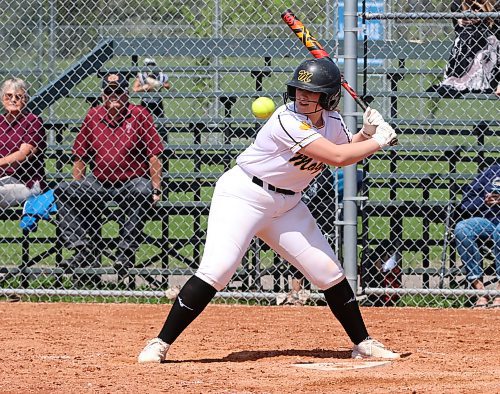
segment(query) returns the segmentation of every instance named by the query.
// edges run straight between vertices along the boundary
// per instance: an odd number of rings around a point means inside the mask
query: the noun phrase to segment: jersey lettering
[[[305,155],[298,153],[293,156],[289,161],[295,166],[301,168],[299,170],[308,171],[314,174],[324,169],[325,164],[320,162],[313,162],[313,159]]]

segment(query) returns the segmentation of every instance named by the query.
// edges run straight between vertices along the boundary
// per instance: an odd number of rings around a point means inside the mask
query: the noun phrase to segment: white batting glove
[[[361,130],[361,132],[365,138],[371,138],[375,134],[377,126],[385,122],[381,114],[375,109],[368,107],[363,115],[363,127]]]
[[[387,122],[384,122],[378,126],[375,133],[372,137],[380,146],[382,148],[391,145],[397,144],[397,135],[395,131]]]

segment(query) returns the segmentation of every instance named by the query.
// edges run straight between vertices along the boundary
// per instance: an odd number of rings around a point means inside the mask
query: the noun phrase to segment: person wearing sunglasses
[[[24,80],[16,78],[5,80],[0,88],[0,94],[4,111],[0,116],[0,208],[7,208],[21,204],[30,196],[40,194],[44,187],[44,167],[43,156],[46,145],[45,134],[41,119],[36,115],[28,112],[25,107],[28,100],[28,87]]]
[[[86,266],[95,266],[96,245],[92,245],[89,238],[90,231],[98,231],[102,223],[101,216],[107,202],[113,201],[121,208],[117,211],[120,228],[120,238],[116,252],[114,265],[117,270],[132,267],[131,259],[139,245],[146,214],[149,207],[161,199],[161,178],[162,166],[159,156],[163,150],[162,140],[157,131],[150,113],[143,107],[129,102],[128,81],[122,74],[110,74],[104,77],[102,84],[102,104],[89,110],[73,145],[73,181],[61,183],[56,190],[59,212],[59,223],[66,246],[75,251],[73,257],[60,263],[62,268],[71,269]],[[86,175],[88,165],[93,170]]]

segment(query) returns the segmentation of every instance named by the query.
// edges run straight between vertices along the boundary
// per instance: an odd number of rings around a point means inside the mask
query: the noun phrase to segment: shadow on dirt
[[[234,352],[224,357],[220,358],[189,360],[166,360],[165,363],[177,363],[186,362],[207,363],[230,362],[240,362],[255,361],[266,358],[281,357],[307,357],[323,359],[350,359],[352,350],[333,350],[315,349],[311,350],[293,349],[287,349],[285,350],[259,350]]]

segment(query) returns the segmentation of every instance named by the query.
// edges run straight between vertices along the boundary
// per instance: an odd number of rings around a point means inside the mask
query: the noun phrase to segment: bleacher
[[[410,287],[441,287],[459,280],[463,273],[457,259],[454,242],[448,242],[458,218],[456,214],[463,188],[478,172],[499,159],[500,133],[500,110],[498,106],[498,97],[493,94],[468,93],[456,98],[445,98],[424,90],[443,74],[443,68],[435,67],[435,61],[447,59],[452,42],[430,42],[425,44],[412,42],[389,42],[369,42],[366,64],[370,64],[369,59],[383,59],[383,65],[368,66],[364,82],[365,89],[374,100],[374,108],[387,108],[386,118],[400,135],[400,145],[378,153],[364,162],[363,167],[366,177],[362,194],[368,198],[361,206],[361,260],[365,261],[371,250],[383,250],[395,255],[402,268]],[[428,103],[434,105],[439,102],[447,106],[459,104],[465,108],[480,108],[490,104],[496,113],[485,113],[469,111],[466,119],[453,118],[451,111],[423,116],[419,112]],[[389,105],[385,107],[381,104],[388,101]]]
[[[145,242],[159,251],[142,259],[130,271],[118,273],[118,279],[132,289],[137,283],[133,278],[140,277],[153,286],[164,286],[170,275],[183,275],[193,273],[201,257],[211,191],[218,176],[232,164],[236,155],[250,143],[261,124],[252,117],[233,117],[233,106],[243,99],[250,99],[264,93],[279,102],[281,92],[264,89],[265,82],[274,79],[285,80],[295,67],[282,66],[282,59],[291,58],[303,59],[308,55],[293,39],[229,40],[204,39],[203,44],[195,40],[159,40],[146,46],[155,50],[152,54],[145,51],[141,40],[114,39],[98,46],[98,61],[84,67],[89,58],[70,70],[71,78],[63,76],[46,89],[47,96],[64,81],[69,89],[61,94],[50,94],[51,100],[36,95],[34,102],[43,110],[62,97],[80,100],[86,107],[98,103],[99,92],[75,90],[78,78],[99,77],[110,72],[120,72],[132,79],[142,68],[138,66],[138,58],[149,55],[178,57],[185,56],[182,47],[190,46],[189,58],[214,55],[214,47],[222,58],[239,57],[260,58],[262,67],[245,65],[181,66],[160,67],[172,78],[211,78],[215,75],[250,76],[254,82],[254,88],[246,91],[227,90],[214,92],[169,91],[158,93],[166,102],[207,98],[219,100],[223,107],[223,113],[216,117],[194,115],[190,118],[169,118],[155,119],[158,129],[166,144],[164,155],[164,197],[162,202],[150,212],[149,220],[159,224],[160,233],[146,236]],[[414,59],[445,59],[450,43],[433,43],[426,46],[402,41],[398,43],[384,42],[369,42],[370,56],[379,59],[386,59],[387,67],[368,67],[368,76],[379,76],[388,83],[389,89],[370,88],[368,92],[375,99],[374,108],[388,108],[387,119],[401,135],[399,146],[386,149],[363,164],[366,176],[363,193],[369,199],[360,206],[361,223],[359,244],[364,252],[369,247],[395,248],[400,255],[407,253],[421,254],[421,265],[403,266],[405,275],[418,277],[424,286],[430,286],[433,277],[448,277],[457,273],[453,247],[445,270],[435,264],[436,251],[443,247],[443,237],[435,238],[436,228],[442,234],[450,211],[460,199],[462,185],[470,180],[474,171],[497,158],[500,122],[498,117],[490,119],[420,119],[406,116],[402,109],[414,100],[437,100],[436,94],[400,89],[409,79],[438,75],[442,69],[407,66]],[[62,248],[58,241],[57,227],[46,233],[2,238],[1,242],[22,243],[22,262],[28,267],[22,271],[27,275],[55,275],[60,283],[65,272],[53,265],[36,264],[55,254],[55,263],[62,261]],[[54,138],[47,152],[47,162],[51,163],[48,178],[51,187],[70,176],[70,147],[83,119],[45,119],[45,126]],[[283,269],[278,259],[266,257],[267,250],[257,242],[252,247],[235,279],[243,289],[255,288],[262,289],[262,277],[270,272],[270,263],[280,267],[272,276],[272,287],[276,292],[281,289]],[[76,275],[117,275],[110,263],[104,258],[101,267],[77,270]],[[116,239],[108,234],[95,234],[105,257],[116,245]],[[408,163],[426,162],[430,172],[417,173],[408,171]],[[130,59],[129,65],[120,67],[106,65],[114,55]],[[374,231],[373,220],[387,220],[389,230],[382,235]],[[179,225],[179,217],[193,225],[185,234],[179,235],[172,229]],[[28,248],[38,243],[52,245],[48,250],[34,257]],[[421,225],[418,239],[406,238],[407,227]],[[496,100],[494,95],[471,95],[460,100]],[[19,209],[3,212],[2,220],[19,217]],[[12,262],[11,268],[2,267],[0,272],[20,273],[13,268],[21,262]],[[110,206],[103,223],[112,222],[114,206]],[[467,144],[453,144],[455,136]],[[144,95],[131,94],[133,101]],[[422,136],[426,138],[425,144],[418,143]],[[434,165],[440,168],[438,172],[431,171]],[[405,195],[408,190],[419,195]]]
[[[246,91],[230,91],[198,92],[176,90],[150,94],[131,94],[131,99],[136,101],[147,95],[160,95],[168,108],[170,101],[208,99],[216,99],[223,105],[219,117],[194,115],[190,118],[169,117],[155,119],[158,130],[164,141],[166,148],[163,154],[163,200],[149,211],[149,219],[159,230],[154,235],[146,234],[144,242],[155,249],[157,253],[149,254],[128,271],[116,273],[108,259],[116,245],[116,237],[102,230],[91,236],[103,255],[94,257],[101,261],[101,268],[82,268],[70,273],[74,279],[94,280],[99,277],[118,275],[117,279],[131,290],[139,282],[147,282],[154,287],[165,287],[170,275],[186,275],[194,272],[201,256],[211,193],[218,177],[233,164],[236,156],[251,142],[262,122],[250,115],[246,118],[234,117],[231,109],[237,100],[254,98],[262,94],[265,79],[274,75],[286,75],[294,69],[290,67],[271,66],[271,59],[283,51],[283,40],[255,40],[248,42],[258,53],[248,49],[244,55],[234,50],[239,48],[238,40],[212,41],[212,44],[224,47],[226,56],[258,56],[263,66],[167,66],[162,68],[173,81],[183,78],[212,78],[216,76],[249,76],[254,82],[254,89]],[[66,72],[72,76],[63,75],[43,90],[44,95],[36,95],[30,109],[40,112],[61,99],[71,99],[88,108],[99,103],[100,91],[82,91],[75,87],[82,82],[73,79],[74,75],[97,78],[112,72],[120,72],[131,80],[142,68],[138,66],[139,57],[148,55],[137,50],[137,41],[103,40],[91,54]],[[22,238],[22,261],[0,269],[2,274],[10,270],[9,278],[21,273],[25,276],[52,275],[62,284],[62,277],[69,274],[56,266],[63,258],[63,250],[56,225],[52,223],[53,229],[44,233],[24,234]],[[71,177],[71,146],[83,119],[48,118],[44,125],[52,140],[46,152],[46,161],[51,170],[47,175],[50,188]],[[245,261],[244,272],[236,275],[235,281],[247,289],[261,284],[249,278],[262,275],[258,261],[259,250],[253,245]],[[155,56],[179,56],[171,50],[179,47],[180,40],[176,40],[162,53],[163,41],[154,44]],[[110,205],[101,219],[104,226],[116,219],[116,207]],[[119,67],[106,65],[115,55],[130,59],[129,65]],[[47,251],[34,256],[28,250],[38,250],[37,244],[50,246]],[[5,219],[19,218],[21,210],[16,209],[5,213]],[[278,104],[282,93],[265,91],[267,96],[273,96]],[[19,236],[4,238],[2,242],[20,242]],[[45,258],[55,256],[55,264],[42,262]],[[175,231],[179,225],[192,227],[183,232]],[[66,81],[69,87],[60,93],[61,81]],[[292,47],[283,54],[287,56],[298,50]],[[250,265],[254,268],[253,274],[245,271]],[[22,272],[13,266],[21,264]],[[144,280],[135,281],[135,276],[139,276]],[[29,281],[23,280],[23,287]]]

